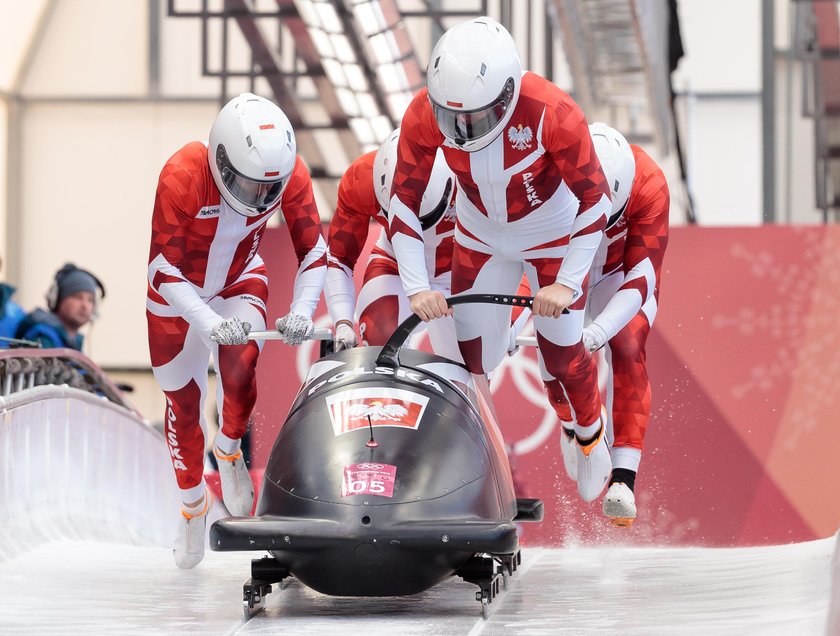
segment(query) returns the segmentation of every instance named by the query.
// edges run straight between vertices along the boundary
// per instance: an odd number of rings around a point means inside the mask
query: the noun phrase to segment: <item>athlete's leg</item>
[[[498,366],[507,352],[510,340],[511,306],[488,304],[466,304],[457,306],[454,316],[459,347],[466,366],[472,373],[480,375],[490,372]],[[515,292],[522,278],[523,268],[521,263],[476,251],[456,241],[453,259],[452,295],[485,293],[511,295]]]
[[[615,436],[614,449],[615,467],[637,471],[643,448],[644,438],[650,415],[650,402],[651,394],[646,363],[646,342],[651,326],[646,315],[640,311],[621,331],[609,341],[613,383],[613,412]]]
[[[165,435],[182,500],[186,504],[193,504],[203,497],[205,488],[203,477],[206,426],[204,421],[203,408],[207,390],[207,368],[210,356],[209,342],[204,343],[197,331],[168,307],[150,302],[147,315],[150,351],[153,373],[166,398],[165,423]]]
[[[606,428],[601,406],[597,378],[597,366],[581,340],[586,299],[586,284],[583,293],[569,308],[569,312],[557,318],[533,317],[541,361],[541,368],[549,400],[561,419],[570,416],[565,404],[570,404],[577,444],[574,471],[580,496],[587,501],[593,501],[605,487],[611,471],[611,464],[605,436]],[[532,288],[540,288],[553,283],[562,260],[549,258],[527,260],[526,271]]]
[[[398,325],[412,313],[400,279],[396,260],[384,254],[373,254],[368,262],[363,279],[363,285],[358,297],[356,310],[362,344],[372,346],[380,346],[385,344]]]
[[[173,551],[176,565],[181,568],[192,568],[203,559],[206,527],[212,499],[206,489],[203,474],[206,430],[203,409],[207,388],[207,367],[210,354],[209,343],[171,308],[154,300],[147,299],[147,316],[151,358],[154,375],[166,398],[165,435],[182,500],[181,514]]]
[[[224,500],[231,514],[241,516],[250,514],[253,502],[254,488],[241,451],[241,439],[245,435],[257,397],[256,376],[256,365],[263,341],[252,341],[244,345],[212,346],[214,363],[217,376],[217,403],[219,407],[219,429],[214,442],[214,452],[219,468]],[[250,324],[252,330],[264,330],[266,322],[267,285],[264,266],[245,275],[210,301],[209,306],[223,318],[237,317]]]
[[[623,329],[611,339],[604,348],[610,368],[608,387],[612,397],[612,413],[615,439],[611,453],[613,464],[610,486],[603,503],[603,513],[618,525],[629,525],[635,519],[637,512],[634,493],[635,481],[642,454],[644,438],[649,420],[651,391],[646,365],[646,342],[655,316],[656,299],[652,298]]]

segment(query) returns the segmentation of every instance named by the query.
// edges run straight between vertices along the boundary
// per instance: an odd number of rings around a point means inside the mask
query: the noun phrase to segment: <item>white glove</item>
[[[281,332],[283,342],[289,345],[300,345],[311,335],[314,330],[314,324],[312,320],[305,316],[294,312],[290,312],[285,316],[278,319],[275,323],[277,330]]]
[[[249,343],[248,336],[251,329],[250,323],[241,321],[238,317],[235,317],[224,320],[215,326],[211,332],[210,339],[220,345],[240,345]]]
[[[341,320],[335,325],[334,350],[336,352],[356,347],[358,343],[357,337],[353,328],[347,321]]]
[[[607,341],[607,336],[603,329],[594,322],[583,329],[582,340],[585,347],[589,352],[595,352],[604,346]]]

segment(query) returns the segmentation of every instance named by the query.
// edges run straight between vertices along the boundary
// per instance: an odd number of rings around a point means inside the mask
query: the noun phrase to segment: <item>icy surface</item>
[[[455,578],[414,597],[378,599],[331,598],[314,592],[296,582],[269,595],[266,610],[247,623],[242,620],[241,591],[254,553],[209,553],[196,570],[177,571],[167,548],[64,541],[49,543],[0,564],[0,631],[4,634],[208,634],[331,634],[398,635],[471,634],[475,635],[642,634],[824,634],[830,595],[830,566],[834,538],[813,542],[771,547],[730,549],[569,547],[561,549],[525,548],[523,564],[485,621],[474,597],[476,587]]]

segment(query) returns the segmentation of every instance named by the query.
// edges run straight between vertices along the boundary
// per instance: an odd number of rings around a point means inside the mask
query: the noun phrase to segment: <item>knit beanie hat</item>
[[[63,266],[56,274],[55,279],[55,283],[57,287],[57,294],[55,298],[55,308],[66,297],[78,292],[83,291],[92,292],[95,296],[97,288],[97,282],[93,275],[76,267],[71,262]]]

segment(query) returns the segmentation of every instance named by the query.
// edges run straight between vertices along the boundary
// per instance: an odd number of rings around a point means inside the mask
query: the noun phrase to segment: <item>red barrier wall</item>
[[[495,401],[504,434],[518,450],[517,473],[529,495],[544,498],[546,522],[524,528],[527,543],[551,545],[574,540],[721,546],[782,543],[830,536],[840,525],[840,502],[835,484],[840,481],[840,429],[837,422],[840,395],[840,227],[772,227],[734,229],[674,228],[666,258],[660,312],[647,346],[653,397],[652,417],[636,490],[640,514],[632,529],[610,528],[600,516],[600,502],[583,505],[565,474],[559,454],[556,421],[543,396],[534,351],[521,351],[493,375]],[[254,428],[256,466],[263,466],[303,373],[318,351],[311,343],[295,351],[280,342],[268,342],[258,366],[259,395]],[[287,312],[295,263],[286,228],[267,231],[261,250],[271,276],[270,317]],[[316,315],[329,325],[322,303]]]

